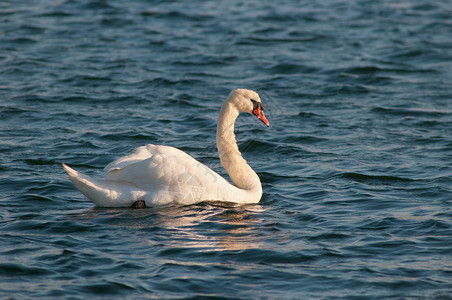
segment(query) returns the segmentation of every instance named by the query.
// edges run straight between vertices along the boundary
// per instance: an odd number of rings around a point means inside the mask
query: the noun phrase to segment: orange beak
[[[269,123],[265,116],[263,112],[262,107],[258,106],[253,112],[254,115],[260,120],[268,127],[269,127]]]

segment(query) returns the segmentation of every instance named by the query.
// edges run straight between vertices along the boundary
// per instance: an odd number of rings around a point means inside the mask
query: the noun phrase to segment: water
[[[448,1],[237,1],[106,1],[47,0],[41,1],[3,1],[0,5],[0,298],[110,298],[135,299],[139,298],[354,299],[452,299],[452,287],[452,41],[452,3]],[[235,129],[242,153],[263,181],[264,196],[259,204],[237,207],[207,203],[140,210],[96,208],[74,188],[59,164],[66,163],[87,174],[97,175],[107,163],[148,142],[179,147],[225,176],[215,149],[216,118],[222,102],[231,89],[239,87],[254,89],[260,93],[271,125],[268,129],[253,117],[241,115]]]

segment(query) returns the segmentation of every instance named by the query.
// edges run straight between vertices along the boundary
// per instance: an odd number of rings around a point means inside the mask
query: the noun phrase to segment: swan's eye
[[[253,99],[250,99],[253,104],[253,112],[259,111],[259,112],[264,110],[262,103],[257,101]]]
[[[253,104],[253,108],[252,113],[259,118],[261,116],[263,116],[263,111],[264,109],[262,103],[251,99],[251,100]]]

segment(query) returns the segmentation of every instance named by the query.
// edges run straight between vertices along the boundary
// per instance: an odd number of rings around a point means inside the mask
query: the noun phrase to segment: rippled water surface
[[[139,299],[143,298],[348,299],[452,299],[452,1],[143,1],[16,0],[0,2],[0,298]],[[239,86],[259,91],[271,125],[269,129],[247,114],[239,117],[235,132],[243,155],[262,179],[264,193],[260,204],[238,207],[207,203],[136,210],[97,208],[76,190],[61,167],[62,161],[89,175],[99,175],[104,165],[146,143],[164,144],[178,147],[225,176],[215,148],[215,129],[219,108],[230,90]]]

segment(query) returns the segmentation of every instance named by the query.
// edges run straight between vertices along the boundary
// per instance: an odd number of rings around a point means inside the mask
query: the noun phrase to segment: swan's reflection
[[[163,210],[158,212],[159,220],[163,226],[172,232],[172,238],[167,246],[179,248],[194,248],[203,251],[241,250],[260,247],[262,240],[260,233],[261,226],[255,226],[261,223],[258,215],[265,210],[259,205],[249,205],[245,206],[227,205],[216,203],[204,203],[200,205],[181,207],[177,209],[173,209]]]
[[[209,202],[199,204],[187,206],[170,206],[135,210],[131,209],[116,209],[94,208],[72,214],[74,218],[93,221],[99,225],[103,224],[107,226],[119,226],[131,230],[144,237],[148,246],[162,246],[183,249],[191,248],[202,251],[242,250],[261,247],[264,240],[261,227],[263,220],[259,216],[266,210],[259,204],[239,206],[240,205]]]

